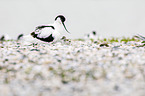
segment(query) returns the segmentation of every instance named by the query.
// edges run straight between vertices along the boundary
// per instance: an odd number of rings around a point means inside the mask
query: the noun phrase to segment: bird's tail
[[[31,35],[32,37],[36,38],[38,34],[35,34],[35,32],[32,32]]]

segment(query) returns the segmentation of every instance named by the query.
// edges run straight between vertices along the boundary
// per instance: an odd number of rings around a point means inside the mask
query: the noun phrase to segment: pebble
[[[82,41],[70,40],[72,41],[68,43],[62,42],[58,42],[54,44],[50,44],[44,43],[27,45],[19,41],[8,41],[0,43],[0,96],[144,96],[145,92],[145,47],[137,47],[142,43],[134,41],[130,41],[126,43],[122,42],[118,43],[110,43],[103,45],[97,43],[94,43],[86,40]]]

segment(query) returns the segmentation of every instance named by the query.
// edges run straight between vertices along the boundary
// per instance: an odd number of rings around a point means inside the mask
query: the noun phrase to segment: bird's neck
[[[61,33],[64,29],[63,26],[62,22],[55,21],[54,24],[55,30]]]

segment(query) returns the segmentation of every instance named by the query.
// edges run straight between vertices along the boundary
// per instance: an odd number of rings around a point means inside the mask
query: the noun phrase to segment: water
[[[37,25],[45,24],[49,23],[53,23],[54,19],[58,14],[62,14],[67,18],[66,25],[67,29],[72,33],[69,35],[67,35],[71,38],[80,38],[84,36],[84,34],[89,33],[94,30],[98,32],[98,34],[102,36],[103,37],[109,37],[114,36],[118,37],[123,36],[132,36],[136,34],[140,34],[145,36],[145,1],[143,0],[79,0],[81,1],[75,0],[22,0],[24,1],[16,0],[11,1],[9,0],[0,0],[0,35],[7,33],[8,34],[12,37],[14,38],[19,34],[21,33],[28,34],[34,30]]]

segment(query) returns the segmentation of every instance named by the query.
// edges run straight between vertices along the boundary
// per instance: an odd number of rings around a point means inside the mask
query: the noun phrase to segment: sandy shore
[[[60,42],[53,44],[48,44],[26,45],[22,42],[12,41],[8,41],[6,42],[0,43],[0,96],[145,96],[145,47],[135,47],[141,44],[140,42],[132,41],[125,43],[124,42],[118,43],[116,42],[107,44],[110,47],[100,47],[100,42],[99,44],[88,41],[71,41],[71,43],[60,43]]]

